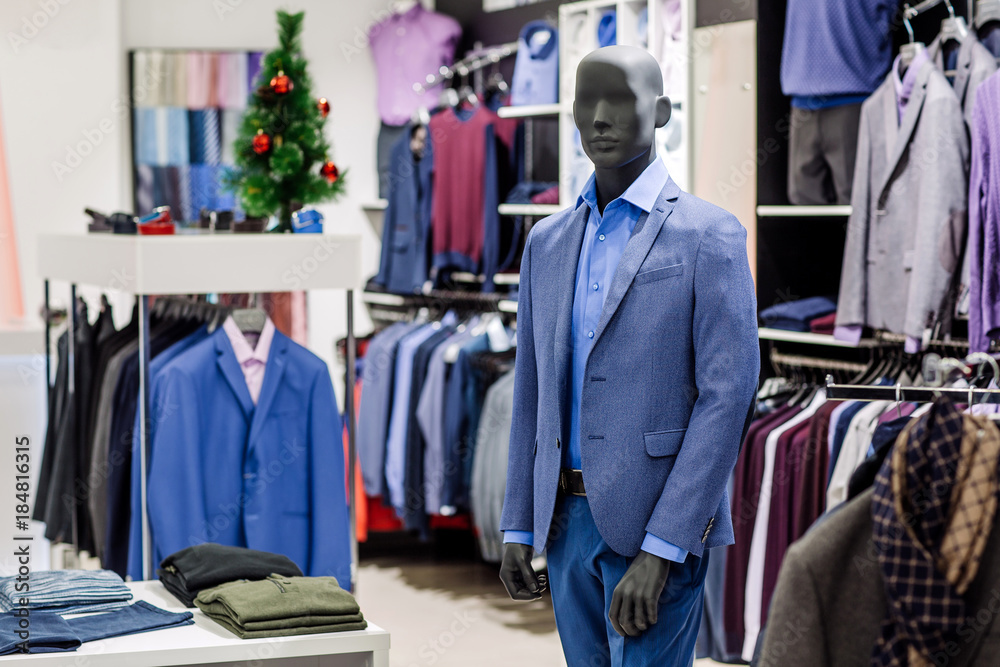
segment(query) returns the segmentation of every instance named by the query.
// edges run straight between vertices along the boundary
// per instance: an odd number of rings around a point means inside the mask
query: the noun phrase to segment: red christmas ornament
[[[252,140],[252,146],[255,153],[260,155],[267,153],[271,148],[271,137],[264,133],[263,129],[258,129],[257,133]]]
[[[330,104],[326,97],[320,97],[317,105],[320,111],[323,118],[327,117],[330,111]]]
[[[326,161],[322,166],[320,172],[332,185],[339,177],[339,171],[335,164],[331,161]]]
[[[289,93],[295,86],[291,80],[283,71],[279,70],[278,74],[270,80],[270,85],[275,94],[282,95]]]

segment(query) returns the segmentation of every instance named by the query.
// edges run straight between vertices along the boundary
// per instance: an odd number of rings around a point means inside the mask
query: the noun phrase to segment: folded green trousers
[[[367,625],[353,596],[340,588],[334,577],[290,577],[272,575],[263,580],[230,582],[200,592],[194,603],[209,617],[242,638],[269,637],[365,629]]]

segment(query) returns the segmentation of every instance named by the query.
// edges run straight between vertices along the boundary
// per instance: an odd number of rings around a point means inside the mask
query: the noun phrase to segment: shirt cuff
[[[533,545],[533,532],[529,531],[523,531],[509,530],[504,532],[504,537],[503,541],[505,544],[512,543],[521,544],[531,546]]]
[[[683,564],[689,552],[677,546],[651,534],[647,533],[642,544],[641,550],[664,559]]]
[[[922,343],[921,339],[911,336],[907,336],[906,339],[904,349],[907,354],[915,354],[921,351]]]
[[[850,325],[848,326],[836,326],[833,334],[835,339],[841,341],[848,343],[854,346],[858,346],[861,339],[863,328],[861,325]]]

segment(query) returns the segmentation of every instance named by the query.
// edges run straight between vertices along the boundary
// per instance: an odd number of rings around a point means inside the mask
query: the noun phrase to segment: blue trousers
[[[593,520],[586,497],[568,496],[557,501],[548,554],[549,578],[557,626],[568,667],[689,667],[693,664],[696,642],[703,611],[703,592],[708,563],[708,552],[701,558],[690,555],[683,564],[672,563],[668,580],[661,597],[657,623],[637,638],[624,638],[617,634],[608,618],[613,592],[633,560],[614,552],[601,537]]]

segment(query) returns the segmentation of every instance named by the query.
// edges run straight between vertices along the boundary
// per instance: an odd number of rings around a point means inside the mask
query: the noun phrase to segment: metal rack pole
[[[50,305],[50,284],[48,279],[44,279],[45,326],[44,338],[45,346],[44,348],[45,360],[47,405],[50,405],[52,392],[51,351],[51,328]]]
[[[143,580],[149,580],[152,576],[152,550],[147,501],[148,485],[149,407],[149,360],[150,356],[149,337],[149,295],[138,294],[140,311],[138,351],[139,355],[139,402],[140,432],[139,437],[140,493],[142,546],[140,555],[143,569]]]
[[[356,446],[356,421],[354,401],[354,396],[356,356],[356,342],[354,332],[354,319],[353,290],[347,290],[346,306],[347,314],[346,369],[345,406],[347,417],[348,439],[348,497],[351,556],[351,589],[356,595],[357,589],[358,547],[356,525],[357,517],[355,480],[357,451]]]
[[[842,385],[834,383],[832,377],[827,376],[827,399],[832,400],[888,401],[931,402],[940,397],[947,397],[956,402],[967,404],[971,401],[978,404],[1000,404],[1000,390],[969,388],[938,388],[903,386]]]
[[[79,429],[81,410],[76,395],[76,349],[75,336],[78,324],[77,301],[77,285],[72,282],[69,311],[70,325],[68,337],[68,399],[73,406],[76,427]],[[72,503],[69,508],[71,515],[71,540],[73,548],[69,553],[73,555],[70,567],[77,567],[79,552],[78,499],[74,488],[72,496]]]

